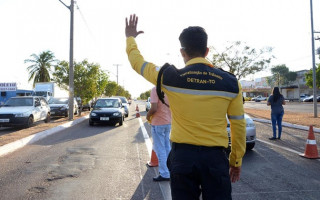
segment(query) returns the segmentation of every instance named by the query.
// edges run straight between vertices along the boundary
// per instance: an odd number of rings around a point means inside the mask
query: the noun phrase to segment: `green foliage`
[[[29,82],[33,80],[33,88],[35,85],[35,83],[42,82],[50,82],[51,80],[50,74],[51,72],[51,66],[57,62],[59,60],[56,60],[54,54],[50,51],[44,51],[39,54],[40,55],[33,54],[31,55],[32,59],[26,59],[25,58],[24,63],[30,63],[32,64],[26,68],[29,72],[29,76],[28,80]]]
[[[284,64],[280,65],[277,65],[271,68],[271,70],[272,76],[267,79],[268,84],[272,87],[277,86],[286,85],[290,83],[295,81],[297,78],[297,73],[295,72],[289,71],[289,68]]]
[[[150,98],[151,90],[149,90],[145,92],[140,94],[140,99],[146,100],[149,96]]]
[[[313,69],[309,69],[311,70],[307,73],[306,72],[305,78],[306,76],[306,84],[309,88],[313,88]],[[320,86],[320,65],[319,63],[316,69],[316,86],[319,90]]]
[[[244,78],[248,75],[256,73],[266,69],[269,65],[271,61],[274,56],[271,55],[272,49],[271,47],[266,47],[262,49],[257,50],[246,45],[239,41],[235,41],[222,52],[220,53],[213,47],[210,48],[214,51],[212,58],[212,62],[214,66],[224,69],[234,74],[238,79]]]
[[[103,93],[107,96],[116,96],[117,91],[117,87],[118,87],[117,83],[113,81],[109,81],[107,85],[106,84],[105,93]]]
[[[90,63],[86,60],[80,62],[74,62],[74,96],[79,97],[82,99],[83,104],[85,104],[92,99],[100,96],[104,93],[106,86],[108,83],[108,75],[104,73],[99,65],[94,63]],[[69,63],[66,61],[62,61],[57,65],[55,67],[55,71],[53,74],[53,79],[60,88],[68,89],[69,83]]]

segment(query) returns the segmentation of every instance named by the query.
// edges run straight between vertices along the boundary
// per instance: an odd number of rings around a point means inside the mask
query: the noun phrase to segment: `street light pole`
[[[314,39],[314,35],[313,18],[313,11],[312,0],[310,0],[310,4],[311,22],[311,31],[312,49],[312,56],[313,74],[313,100],[314,114],[314,118],[317,118],[317,98],[316,81],[316,73],[315,56]]]
[[[117,85],[119,85],[118,82],[118,66],[121,66],[121,64],[114,64],[114,66],[117,66],[117,76],[116,74],[117,80]]]
[[[74,113],[74,76],[73,57],[73,43],[74,17],[74,0],[71,0],[70,6],[68,6],[60,0],[59,1],[70,10],[70,43],[69,62],[69,105],[68,103],[69,109],[69,113],[68,113],[70,122],[72,119],[73,121]]]

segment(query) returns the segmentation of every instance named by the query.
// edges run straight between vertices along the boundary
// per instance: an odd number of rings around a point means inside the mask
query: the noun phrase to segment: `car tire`
[[[130,114],[126,114],[125,117],[128,117],[129,115]]]
[[[67,111],[65,115],[65,117],[66,117],[70,116],[67,114],[70,112]]]
[[[34,120],[32,116],[30,116],[27,121],[27,124],[24,126],[27,128],[31,127],[33,124]]]
[[[122,116],[119,122],[119,126],[122,126],[123,125],[124,117]]]
[[[94,121],[93,123],[90,119],[89,122],[90,127],[91,126],[94,126]]]
[[[255,145],[255,143],[249,143],[247,144],[246,145],[246,150],[249,151],[253,149]]]
[[[47,113],[46,119],[43,121],[46,123],[50,122],[50,113]]]

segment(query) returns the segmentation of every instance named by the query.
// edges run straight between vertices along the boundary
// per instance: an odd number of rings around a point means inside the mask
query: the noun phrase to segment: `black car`
[[[122,127],[125,116],[125,111],[121,101],[119,98],[99,98],[93,107],[93,109],[90,113],[89,121],[89,125],[92,126],[96,123],[109,123],[115,125],[116,125],[118,122],[120,127],[121,125]]]
[[[51,111],[51,116],[63,116],[68,117],[69,111],[69,98],[67,97],[52,97],[51,99],[50,97],[49,103],[48,101]],[[74,106],[73,111],[74,109],[74,114],[78,114],[78,105],[76,100],[74,97]]]

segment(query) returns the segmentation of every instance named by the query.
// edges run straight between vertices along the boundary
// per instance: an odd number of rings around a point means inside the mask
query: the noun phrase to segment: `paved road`
[[[139,121],[135,116],[135,105],[131,105],[131,115],[126,120],[122,127],[102,126],[89,127],[87,120],[75,126],[48,137],[32,145],[27,146],[11,154],[0,158],[0,200],[29,199],[102,199],[126,199],[139,200],[143,199],[158,200],[171,200],[165,193],[170,184],[166,183],[159,184],[152,182],[152,177],[156,175],[156,169],[148,168],[144,164],[150,159]],[[256,122],[258,140],[253,151],[247,152],[244,158],[241,179],[238,183],[233,184],[233,200],[263,200],[276,199],[283,200],[292,199],[296,200],[315,199],[320,199],[320,162],[316,160],[311,160],[300,157],[297,152],[303,152],[308,132],[285,128],[281,141],[271,141],[267,139],[271,134],[271,125]],[[150,128],[146,122],[145,112],[140,112],[143,124],[150,135]],[[143,111],[143,104],[139,109]],[[317,136],[317,145],[320,142]]]
[[[313,103],[305,102],[301,103],[297,102],[287,102],[284,106],[285,111],[297,112],[306,113],[312,113],[314,112]],[[244,105],[245,108],[249,108],[266,110],[270,110],[270,106],[265,105],[268,103],[266,101],[258,102],[250,101],[246,101]],[[319,114],[320,112],[320,104],[318,101],[317,108]]]

